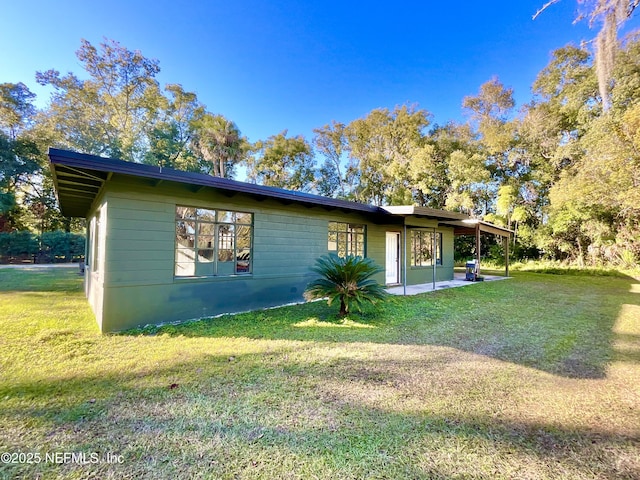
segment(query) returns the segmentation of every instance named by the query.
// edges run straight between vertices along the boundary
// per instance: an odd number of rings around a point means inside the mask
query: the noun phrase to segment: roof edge
[[[129,162],[123,160],[81,153],[53,148],[49,148],[48,155],[52,165],[62,165],[104,172],[109,172],[167,181],[192,184],[277,199],[314,205],[374,214],[384,214],[380,207],[361,203],[327,197],[308,193],[267,186],[258,185],[219,177],[214,177],[206,174],[184,171],[144,164]]]

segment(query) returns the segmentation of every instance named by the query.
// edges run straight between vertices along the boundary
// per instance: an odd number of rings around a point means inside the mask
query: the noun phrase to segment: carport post
[[[504,241],[505,261],[505,276],[508,277],[509,275],[509,251],[510,235],[509,235],[505,237],[504,236]]]
[[[407,234],[406,217],[404,220],[404,227],[403,238],[404,242],[403,257],[403,295],[406,296],[407,274]]]
[[[437,229],[433,228],[432,237],[432,250],[431,254],[433,270],[433,291],[437,290],[436,289],[436,272],[437,274],[436,265],[436,230]]]
[[[480,249],[481,249],[480,226],[480,222],[477,222],[475,226],[476,246],[476,273],[479,277],[480,273],[480,262],[481,254]]]

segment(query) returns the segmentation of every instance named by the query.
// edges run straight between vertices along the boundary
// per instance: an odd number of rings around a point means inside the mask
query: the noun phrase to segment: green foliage
[[[333,253],[319,258],[312,270],[322,277],[311,282],[305,292],[305,298],[312,300],[328,297],[328,305],[339,299],[340,304],[339,317],[345,317],[354,307],[358,310],[362,309],[364,303],[375,303],[385,298],[387,294],[383,286],[377,283],[372,276],[384,270],[371,259],[355,256],[340,257]]]
[[[162,106],[163,100],[156,77],[160,71],[159,61],[145,58],[139,51],[130,51],[114,40],[106,40],[97,48],[84,38],[76,55],[89,79],[82,80],[72,73],[62,76],[54,69],[37,73],[37,80],[41,85],[54,87],[51,102],[42,120],[65,147],[93,154],[104,155],[127,160],[141,160],[145,154],[146,134],[155,121],[157,109]]]
[[[301,135],[294,137],[287,137],[287,130],[270,137],[266,140],[257,142],[255,148],[257,153],[248,160],[248,176],[259,183],[265,185],[294,190],[305,191],[311,190],[314,180],[314,163],[312,149],[308,142]]]
[[[377,205],[394,204],[394,199],[401,199],[405,204],[408,191],[410,199],[420,188],[418,176],[412,174],[417,168],[411,169],[412,162],[418,161],[417,157],[424,146],[425,131],[430,122],[428,111],[404,105],[396,107],[393,111],[386,109],[374,109],[366,117],[355,120],[347,126],[346,133],[350,155],[357,165],[359,171],[358,184],[353,194],[358,201]],[[423,152],[422,159],[427,159]]]
[[[193,151],[201,158],[204,163],[201,168],[215,176],[232,178],[235,165],[244,160],[248,151],[248,141],[242,137],[240,131],[236,125],[221,115],[214,115],[206,113],[191,122],[192,134],[191,143]]]
[[[44,257],[42,261],[55,261],[59,259],[67,261],[84,257],[85,249],[85,236],[83,235],[66,232],[57,230],[59,231],[44,232],[40,237],[41,241],[41,255]]]
[[[30,232],[26,231],[17,231],[15,232],[0,232],[0,256],[9,257],[28,257],[36,254],[39,250],[38,238]]]
[[[513,90],[494,77],[480,86],[477,93],[462,100],[471,120],[465,124],[430,125],[430,113],[411,105],[376,109],[347,124],[334,121],[314,131],[313,146],[302,136],[288,137],[286,131],[250,145],[233,122],[222,115],[208,113],[195,94],[173,83],[161,90],[157,79],[159,63],[108,39],[96,48],[84,39],[77,54],[85,75],[61,74],[54,69],[37,74],[37,81],[54,89],[48,106],[38,113],[34,105],[34,95],[23,83],[0,83],[0,232],[26,228],[37,233],[60,228],[70,230],[71,221],[60,216],[46,162],[46,147],[54,145],[89,153],[104,154],[155,165],[230,177],[242,161],[252,182],[381,205],[408,204],[450,209],[505,225],[517,232],[510,250],[514,258],[535,256],[539,251],[547,258],[590,264],[630,265],[640,261],[640,103],[640,36],[636,31],[618,44],[612,19],[618,18],[623,6],[632,12],[638,2],[610,1],[584,2],[587,17],[607,23],[593,53],[584,46],[567,45],[556,50],[533,84],[533,99],[516,112]]]
[[[348,159],[345,163],[344,157],[348,148],[347,130],[344,124],[333,121],[330,125],[326,125],[320,128],[314,129],[313,143],[316,151],[326,158],[317,173],[316,188],[321,195],[330,196],[338,196],[342,198],[348,198],[354,191],[358,168],[353,158]]]
[[[189,143],[192,139],[194,122],[199,121],[205,114],[204,108],[199,102],[195,93],[185,91],[180,84],[170,84],[165,87],[168,96],[158,114],[158,118],[147,133],[149,148],[145,154],[143,162],[148,164],[188,171],[200,171],[201,167],[196,154],[189,147]]]
[[[38,263],[48,263],[77,260],[84,257],[85,245],[85,236],[62,231],[45,232],[40,236],[27,231],[15,231],[13,232],[0,232],[0,261],[7,262],[13,260],[30,260],[35,256]]]

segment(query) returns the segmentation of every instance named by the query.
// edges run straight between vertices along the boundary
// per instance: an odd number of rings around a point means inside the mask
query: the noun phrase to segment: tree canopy
[[[208,110],[193,93],[177,83],[159,85],[160,63],[109,39],[96,46],[83,39],[77,54],[83,72],[62,75],[54,69],[35,74],[38,82],[53,88],[49,103],[40,110],[34,106],[35,96],[24,83],[0,83],[0,230],[30,229],[36,232],[59,228],[72,229],[82,226],[60,216],[46,162],[46,147],[53,146],[160,166],[231,178],[240,172],[256,183],[380,205],[412,204],[453,210],[507,226],[517,232],[512,252],[516,257],[547,257],[585,263],[636,264],[640,256],[640,56],[640,36],[635,33],[609,43],[606,89],[602,90],[601,51],[585,46],[567,45],[557,49],[532,84],[532,98],[525,106],[514,103],[514,90],[494,76],[461,101],[469,121],[433,124],[431,113],[412,104],[374,109],[348,122],[333,120],[314,130],[312,140],[283,131],[251,144],[233,120]],[[630,15],[639,2],[601,0],[584,3],[591,21],[606,22],[609,15]]]

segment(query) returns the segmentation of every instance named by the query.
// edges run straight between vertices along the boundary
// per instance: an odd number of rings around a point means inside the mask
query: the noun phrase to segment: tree
[[[313,186],[314,178],[314,162],[312,148],[302,135],[287,138],[287,130],[270,137],[265,141],[260,141],[255,144],[256,154],[248,159],[248,177],[263,185],[302,191],[310,191]]]
[[[617,31],[632,15],[635,10],[640,4],[640,0],[578,0],[578,4],[584,6],[575,21],[579,21],[585,18],[589,18],[589,24],[591,28],[597,23],[602,24],[595,40],[596,69],[599,89],[603,110],[608,111],[611,106],[610,92],[616,53],[618,49]],[[550,0],[539,9],[533,17],[533,20],[546,9],[561,0]]]
[[[232,178],[235,165],[244,159],[248,150],[248,143],[241,135],[240,131],[235,124],[221,115],[207,113],[194,120],[191,125],[192,131],[191,145],[194,152],[200,159],[203,169],[214,176]]]
[[[31,125],[36,110],[33,104],[36,95],[29,90],[27,86],[21,82],[17,83],[6,83],[0,84],[0,130],[11,140],[15,140]]]
[[[313,143],[317,151],[326,159],[318,171],[319,177],[316,182],[316,188],[321,195],[330,196],[338,196],[342,198],[348,198],[355,186],[357,166],[352,158],[347,158],[348,142],[345,124],[333,121],[330,125],[326,125],[320,128],[314,129]]]
[[[39,149],[28,133],[28,129],[32,122],[35,112],[32,102],[35,97],[24,84],[5,83],[0,85],[0,231],[5,231],[23,227],[23,211],[18,202],[18,194],[22,197],[30,195],[31,187],[36,181],[41,169],[41,165],[39,161]]]
[[[55,134],[61,145],[87,153],[110,156],[132,161],[141,161],[147,149],[148,134],[157,118],[158,109],[163,105],[163,99],[156,77],[160,70],[158,61],[145,58],[139,51],[131,51],[112,40],[106,40],[97,48],[83,38],[76,54],[89,78],[83,81],[71,72],[62,77],[56,69],[36,73],[38,84],[54,87],[50,105],[41,118]]]
[[[479,92],[476,96],[468,96],[463,99],[463,108],[467,110],[476,124],[481,137],[482,142],[486,149],[489,156],[492,157],[494,166],[498,175],[508,175],[511,164],[509,160],[509,153],[513,146],[514,134],[514,124],[509,121],[515,104],[513,96],[513,89],[506,87],[495,77],[481,85]]]
[[[329,307],[336,300],[340,301],[339,317],[345,317],[354,307],[360,311],[364,303],[370,303],[374,304],[386,297],[387,293],[383,287],[370,277],[384,270],[369,258],[352,256],[340,257],[333,253],[319,258],[312,270],[321,276],[308,285],[304,295],[307,300],[327,298]]]
[[[204,107],[200,104],[195,93],[185,91],[180,84],[170,84],[165,87],[165,91],[169,94],[158,114],[158,119],[147,133],[149,148],[144,157],[144,163],[188,171],[200,171],[201,167],[195,154],[189,147],[194,135],[194,125],[204,117],[205,113]]]
[[[359,183],[354,195],[358,201],[372,203],[379,205],[412,203],[419,187],[410,179],[409,170],[418,152],[424,145],[425,131],[429,124],[429,115],[427,111],[404,105],[396,107],[392,112],[387,109],[375,109],[365,117],[354,121],[349,124],[346,131],[350,157],[356,161],[359,172]]]

